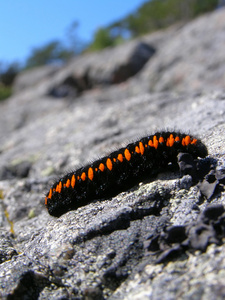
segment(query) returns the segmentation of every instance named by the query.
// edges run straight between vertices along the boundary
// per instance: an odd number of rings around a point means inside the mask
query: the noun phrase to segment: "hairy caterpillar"
[[[88,203],[94,200],[112,197],[119,193],[128,189],[140,182],[158,173],[167,167],[169,163],[177,164],[177,154],[181,152],[186,152],[191,154],[194,158],[207,156],[207,148],[200,140],[189,135],[173,132],[160,132],[140,139],[140,140],[129,144],[125,147],[120,149],[73,172],[69,173],[53,184],[45,198],[45,204],[50,214],[57,217],[68,211],[75,209]]]

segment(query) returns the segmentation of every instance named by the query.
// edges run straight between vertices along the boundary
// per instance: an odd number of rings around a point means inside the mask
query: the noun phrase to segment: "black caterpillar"
[[[45,198],[45,204],[50,214],[57,217],[71,210],[73,210],[94,200],[113,197],[117,194],[130,188],[136,184],[158,173],[167,167],[169,163],[177,164],[177,154],[181,152],[189,152],[194,158],[207,156],[207,148],[200,140],[189,135],[173,132],[161,132],[150,136],[145,137],[135,142],[129,144],[125,147],[113,152],[109,155],[98,160],[73,172],[69,173],[53,184]]]

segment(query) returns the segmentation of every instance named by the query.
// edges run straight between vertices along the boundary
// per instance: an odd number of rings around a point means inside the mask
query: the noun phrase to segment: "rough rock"
[[[15,81],[15,92],[21,90],[25,87],[32,87],[36,84],[41,93],[47,94],[57,98],[61,98],[67,96],[73,97],[83,91],[94,88],[97,86],[116,84],[120,83],[135,75],[151,57],[155,52],[154,46],[138,40],[134,40],[124,44],[123,44],[115,48],[110,47],[100,52],[90,53],[92,54],[87,53],[70,60],[67,65],[63,67],[57,72],[55,72],[56,68],[49,66],[41,67],[35,71],[31,70],[31,71],[21,73]],[[46,82],[42,82],[44,78]]]
[[[13,88],[14,93],[18,93],[24,91],[24,89],[31,88],[35,88],[35,86],[44,80],[45,81],[49,78],[51,78],[59,69],[59,67],[53,65],[49,65],[47,66],[43,66],[33,69],[27,70],[22,72],[16,77]]]
[[[170,38],[158,39],[158,50],[142,71],[123,83],[94,88],[72,96],[57,99],[47,94],[47,89],[66,68],[57,70],[51,78],[47,75],[38,82],[21,90],[8,100],[0,103],[0,227],[0,298],[5,299],[189,299],[224,299],[225,238],[225,117],[225,94],[222,78],[219,82],[217,75],[225,67],[224,59],[211,73],[205,60],[195,66],[195,70],[201,64],[200,72],[205,68],[205,78],[212,78],[210,86],[203,79],[197,90],[187,87],[181,94],[175,86],[170,87],[167,92],[150,92],[151,84],[145,72],[158,57],[158,66],[162,61],[161,52],[180,40],[180,50],[191,27],[198,39],[192,46],[193,56],[187,50],[182,53],[183,59],[190,60],[200,48],[202,58],[208,55],[211,48],[213,59],[220,60],[212,48],[199,47],[206,38],[202,28],[213,26],[215,39],[213,45],[217,47],[216,41],[225,25],[225,11],[221,10],[195,20],[184,26],[169,31]],[[187,155],[178,156],[181,174],[178,169],[164,172],[110,199],[98,200],[56,218],[50,216],[44,206],[44,196],[55,177],[98,158],[139,137],[167,128],[183,131],[200,137],[208,148],[209,156],[196,162]],[[158,85],[163,86],[163,79],[158,78]],[[170,66],[163,71],[169,73]],[[218,18],[217,26],[213,22]],[[213,85],[214,91],[208,91]],[[183,76],[188,80],[188,73]],[[179,40],[176,34],[179,29]]]
[[[213,14],[208,14],[191,22],[185,26],[180,28],[168,43],[156,51],[155,55],[145,66],[141,76],[142,80],[148,81],[150,90],[156,92],[172,90],[180,92],[189,90],[195,92],[201,91],[203,86],[208,90],[212,90],[216,88],[224,87],[225,83],[225,65],[224,67],[225,53],[223,50],[225,46],[225,34],[224,36],[225,26],[224,20],[225,14],[225,9],[215,11]]]

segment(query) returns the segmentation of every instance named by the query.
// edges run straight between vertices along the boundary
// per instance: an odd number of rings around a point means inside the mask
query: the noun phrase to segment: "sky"
[[[78,26],[76,32],[77,37],[84,42],[90,42],[94,33],[99,27],[108,25],[122,18],[136,10],[136,9],[147,0],[46,0],[0,0],[0,9],[1,13],[0,24],[0,62],[10,63],[17,61],[23,63],[30,54],[33,48],[40,47],[55,39],[64,41],[69,27],[73,22],[78,21]]]

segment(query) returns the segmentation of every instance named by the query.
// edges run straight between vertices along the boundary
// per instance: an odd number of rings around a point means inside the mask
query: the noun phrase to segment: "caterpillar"
[[[128,189],[142,181],[153,176],[168,167],[168,164],[177,164],[177,154],[181,152],[186,152],[191,154],[194,158],[207,156],[207,148],[200,140],[189,135],[173,132],[158,132],[153,135],[147,136],[120,149],[87,165],[67,174],[59,180],[53,184],[45,198],[45,205],[50,215],[58,217],[67,212],[76,209],[81,206],[85,205],[94,200],[112,197],[119,193]]]

